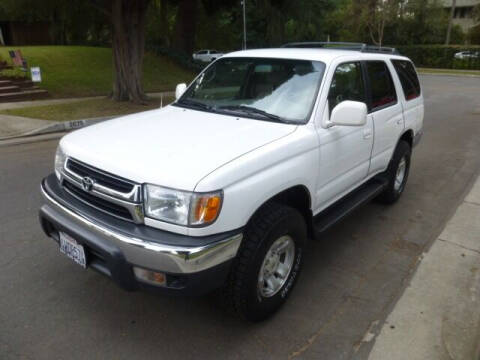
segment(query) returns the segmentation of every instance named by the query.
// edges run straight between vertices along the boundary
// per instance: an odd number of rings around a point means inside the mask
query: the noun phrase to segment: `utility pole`
[[[450,13],[449,20],[446,37],[445,44],[445,45],[449,45],[450,43],[451,32],[453,19],[454,17],[456,5],[456,0],[452,0],[452,5]]]
[[[246,30],[246,0],[242,0],[241,5],[242,3],[243,9],[243,49],[245,50],[247,47]]]

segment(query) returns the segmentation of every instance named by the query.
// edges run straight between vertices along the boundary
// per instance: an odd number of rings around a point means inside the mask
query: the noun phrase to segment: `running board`
[[[355,209],[371,200],[381,193],[386,187],[388,183],[386,180],[377,178],[366,183],[347,195],[336,203],[332,205],[314,217],[313,224],[316,235],[318,235],[325,231],[333,225],[348,215]]]

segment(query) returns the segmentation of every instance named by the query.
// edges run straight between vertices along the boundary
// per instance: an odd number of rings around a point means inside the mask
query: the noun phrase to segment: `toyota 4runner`
[[[177,85],[176,102],[164,108],[118,118],[72,132],[61,139],[55,158],[55,172],[42,181],[41,188],[46,203],[40,208],[40,219],[44,232],[59,244],[60,251],[85,268],[90,267],[109,277],[125,290],[152,289],[173,294],[202,294],[219,288],[235,311],[249,320],[258,321],[272,314],[281,306],[292,291],[301,271],[308,239],[314,238],[361,204],[375,198],[385,203],[394,203],[405,189],[410,167],[412,149],[422,134],[424,108],[421,88],[413,65],[409,59],[384,48],[379,49],[365,46],[328,48],[299,44],[277,49],[262,49],[230,53],[212,63],[188,86]]]

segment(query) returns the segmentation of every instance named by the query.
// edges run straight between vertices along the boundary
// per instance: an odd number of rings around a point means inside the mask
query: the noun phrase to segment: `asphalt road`
[[[421,254],[438,235],[477,174],[480,166],[480,78],[423,76],[422,80],[426,101],[425,137],[414,151],[409,182],[402,198],[395,206],[387,207],[374,203],[367,205],[333,228],[319,241],[312,242],[304,271],[294,292],[285,307],[272,319],[259,324],[241,322],[222,311],[215,296],[196,298],[174,298],[138,292],[128,294],[94,271],[82,269],[60,254],[55,243],[43,235],[37,220],[37,210],[40,204],[39,185],[41,178],[52,171],[56,140],[0,148],[0,359],[7,359],[241,359],[245,358],[366,359],[373,341],[368,333],[375,333],[402,292]]]

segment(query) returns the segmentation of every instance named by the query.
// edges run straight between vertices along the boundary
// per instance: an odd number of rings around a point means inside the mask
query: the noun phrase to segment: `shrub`
[[[459,52],[466,51],[480,52],[480,46],[455,46],[433,45],[414,45],[410,46],[398,46],[396,47],[402,55],[409,57],[417,66],[422,67],[440,68],[463,69],[469,69],[476,70],[480,69],[480,57],[463,59],[456,59],[455,54]]]
[[[29,72],[27,72],[17,67],[16,67],[12,69],[4,69],[0,70],[0,77],[20,78],[26,78],[29,76]]]

